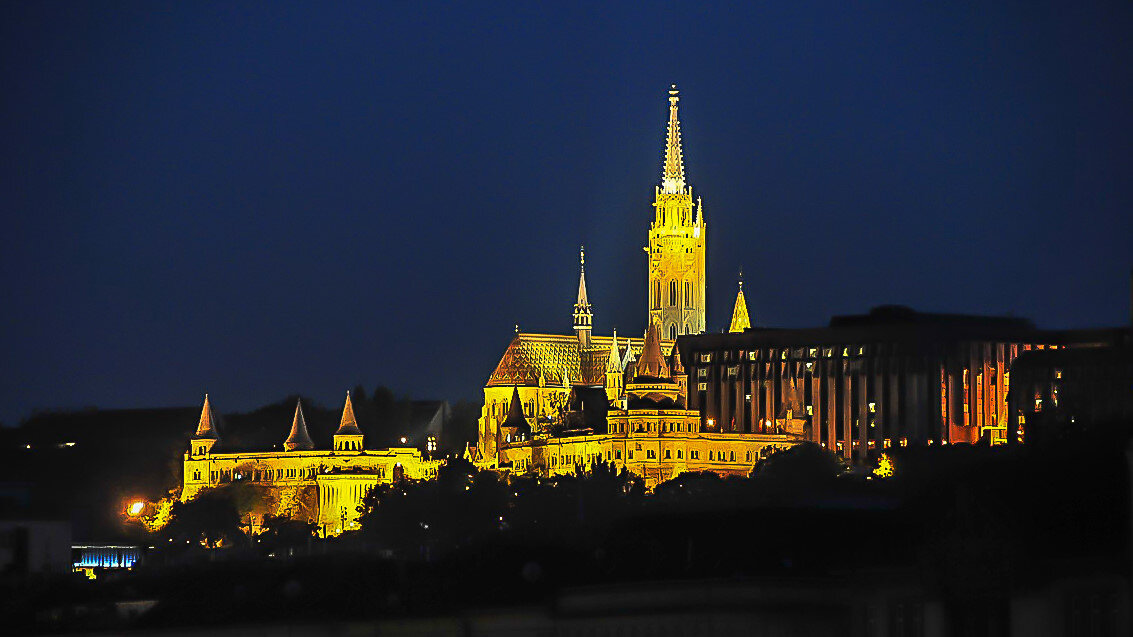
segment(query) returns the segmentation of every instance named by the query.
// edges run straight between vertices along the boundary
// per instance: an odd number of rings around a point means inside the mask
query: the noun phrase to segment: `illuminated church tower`
[[[705,328],[705,224],[702,205],[699,198],[694,206],[691,186],[686,186],[678,114],[679,93],[674,84],[669,92],[670,109],[661,185],[655,189],[655,217],[650,227],[647,251],[649,255],[649,320],[660,327],[662,338],[675,339],[677,335],[701,333]]]

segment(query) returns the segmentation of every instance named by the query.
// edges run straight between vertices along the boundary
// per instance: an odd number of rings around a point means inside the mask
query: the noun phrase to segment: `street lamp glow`
[[[143,501],[136,501],[131,503],[128,510],[130,516],[137,516],[141,514],[144,508],[145,504]]]

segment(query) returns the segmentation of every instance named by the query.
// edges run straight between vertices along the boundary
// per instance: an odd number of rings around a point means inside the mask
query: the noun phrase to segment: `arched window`
[[[686,281],[684,284],[684,305],[691,305],[691,290],[690,283]]]
[[[669,284],[669,305],[674,307],[677,303],[678,298],[677,289],[677,282],[673,279]]]
[[[669,339],[672,340],[676,338],[676,324],[671,324],[669,330]]]

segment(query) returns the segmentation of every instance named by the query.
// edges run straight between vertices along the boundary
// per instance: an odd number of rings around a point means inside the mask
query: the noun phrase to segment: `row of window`
[[[583,456],[576,454],[564,454],[557,456],[551,456],[549,465],[553,468],[560,466],[572,466],[583,463]],[[735,450],[707,450],[707,460],[711,462],[736,462],[737,456]],[[621,450],[606,451],[606,461],[614,460],[619,461],[623,458]],[[749,463],[766,455],[762,453],[754,454],[749,450],[745,452],[744,462]],[[642,452],[641,445],[637,445],[637,449],[626,450],[626,459],[630,461],[635,460],[635,452]],[[654,461],[657,457],[657,450],[648,448],[645,452],[645,459]],[[694,449],[688,451],[688,459],[693,460],[700,460],[700,450]],[[585,457],[585,462],[592,463],[601,460],[601,454],[593,454]],[[516,471],[523,471],[527,469],[528,465],[526,460],[516,462]],[[673,449],[664,449],[664,460],[673,460]],[[676,448],[676,460],[685,460],[685,450]]]
[[[673,433],[675,432],[696,433],[697,429],[697,422],[691,422],[685,423],[679,421],[677,422],[646,423],[644,426],[639,423],[632,431],[636,433]],[[624,434],[629,431],[628,427],[626,423],[613,423],[610,428],[610,432]]]
[[[750,361],[760,360],[765,357],[769,359],[776,358],[781,360],[809,358],[813,359],[862,356],[866,354],[867,349],[865,345],[824,346],[778,349],[766,349],[726,351],[722,352],[724,361],[746,359]],[[1030,344],[1017,345],[1011,344],[1012,348],[1018,347],[1025,351],[1031,350],[1058,349],[1058,345]],[[701,363],[709,363],[713,361],[715,352],[701,352],[697,358]]]
[[[667,306],[676,307],[683,298],[683,307],[690,307],[693,302],[693,297],[691,283],[687,281],[683,282],[679,282],[675,280],[670,280],[668,284]],[[662,281],[655,281],[653,291],[652,307],[661,307],[663,299],[662,290]]]

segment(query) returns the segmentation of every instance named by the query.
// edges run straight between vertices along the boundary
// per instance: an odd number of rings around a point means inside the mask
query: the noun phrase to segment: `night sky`
[[[0,10],[0,200],[4,220],[0,258],[0,420],[10,426],[38,408],[190,406],[208,390],[218,411],[246,410],[298,392],[333,406],[357,382],[423,398],[475,399],[518,323],[524,331],[570,332],[579,245],[584,243],[596,333],[640,334],[646,325],[645,243],[654,185],[659,182],[669,83],[679,85],[687,175],[708,217],[708,329],[726,328],[741,265],[753,320],[761,326],[813,326],[887,302],[932,311],[1020,315],[1050,328],[1116,325],[1129,321],[1129,279],[1133,256],[1133,5],[1127,2],[857,3],[819,2],[617,4],[469,3],[65,3],[7,1]]]

